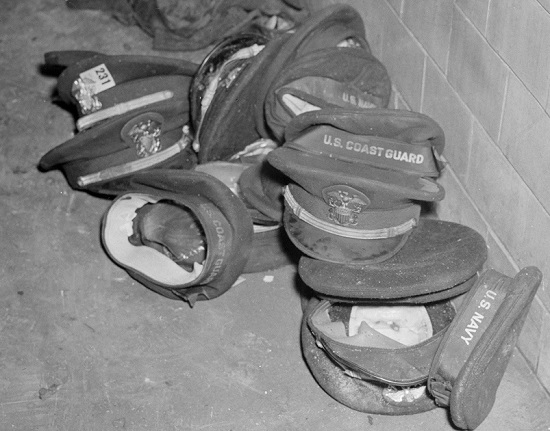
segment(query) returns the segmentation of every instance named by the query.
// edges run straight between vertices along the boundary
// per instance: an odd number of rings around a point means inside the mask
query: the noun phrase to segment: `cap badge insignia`
[[[328,218],[337,224],[344,226],[352,226],[357,225],[358,219],[358,215],[366,209],[370,204],[370,199],[364,194],[348,186],[342,185],[336,185],[324,189],[322,193],[325,201],[329,206]]]
[[[158,152],[161,148],[160,136],[161,134],[161,124],[155,120],[149,119],[150,120],[138,122],[127,132],[129,136],[136,145],[136,153],[139,158],[143,158],[149,156]]]
[[[95,83],[88,79],[80,77],[74,81],[71,89],[71,93],[78,102],[83,115],[88,115],[101,109],[102,105],[97,96],[95,90]]]

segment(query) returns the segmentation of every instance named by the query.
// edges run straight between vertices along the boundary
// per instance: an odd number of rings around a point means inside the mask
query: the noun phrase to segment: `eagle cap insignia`
[[[325,201],[329,206],[328,218],[332,221],[343,226],[352,226],[357,224],[358,215],[366,209],[370,204],[370,199],[363,193],[348,186],[342,185],[335,185],[323,189],[322,194]]]
[[[71,90],[71,93],[78,103],[82,114],[87,115],[99,111],[102,107],[102,103],[98,98],[95,91],[95,83],[89,79],[80,77],[73,82]]]
[[[161,150],[161,143],[160,138],[163,121],[163,117],[159,114],[153,113],[146,113],[148,114],[143,114],[133,119],[126,124],[121,131],[122,139],[127,142],[135,144],[136,155],[140,158],[147,157],[156,153]]]

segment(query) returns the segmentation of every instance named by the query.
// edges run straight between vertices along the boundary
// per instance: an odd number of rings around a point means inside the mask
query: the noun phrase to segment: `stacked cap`
[[[425,388],[431,362],[446,330],[457,313],[451,299],[468,291],[474,286],[487,254],[485,241],[476,231],[458,224],[420,217],[420,203],[443,200],[444,190],[436,181],[443,167],[440,157],[445,145],[444,133],[437,123],[427,116],[416,112],[378,108],[364,109],[324,108],[296,115],[285,128],[285,143],[267,155],[268,162],[291,180],[285,188],[283,224],[290,239],[303,252],[298,269],[300,277],[314,294],[304,313],[302,331],[302,347],[306,361],[318,383],[338,401],[359,411],[392,415],[417,413],[437,407]]]
[[[285,190],[285,227],[291,239],[302,252],[314,258],[329,262],[362,264],[382,261],[391,257],[402,247],[418,222],[421,207],[415,201],[437,201],[443,198],[445,190],[433,180],[439,175],[441,167],[439,156],[444,146],[444,134],[436,122],[424,115],[407,111],[380,109],[338,109],[334,108],[301,114],[291,121],[286,130],[286,143],[268,155],[268,161],[293,181]]]
[[[458,305],[450,301],[439,301],[421,306],[408,305],[404,307],[340,303],[312,298],[306,307],[302,324],[302,348],[306,362],[315,378],[327,393],[343,404],[362,412],[394,415],[411,414],[429,410],[438,406],[449,408],[451,421],[459,429],[475,430],[488,415],[495,401],[495,396],[534,297],[541,283],[541,271],[534,267],[526,267],[512,279],[494,270],[488,270],[479,277]]]
[[[302,347],[308,365],[319,384],[338,401],[362,412],[396,415],[417,413],[435,408],[434,399],[427,393],[426,385],[432,361],[445,332],[457,313],[453,299],[471,290],[477,284],[478,274],[486,260],[487,250],[483,238],[475,231],[459,224],[421,218],[418,226],[401,250],[392,257],[378,264],[354,265],[336,264],[302,256],[299,265],[299,276],[315,293],[303,317]]]
[[[191,131],[189,127],[189,106],[188,97],[192,74],[196,71],[197,65],[186,61],[148,56],[111,56],[95,52],[47,52],[45,64],[65,67],[58,79],[57,88],[60,100],[75,107],[78,113],[77,128],[79,132],[73,138],[54,148],[42,157],[38,166],[43,170],[58,168],[64,172],[70,185],[74,188],[109,194],[124,190],[129,176],[136,172],[153,168],[190,168],[196,164],[196,158],[191,148]]]
[[[381,262],[362,265],[326,262],[306,256],[301,257],[298,270],[303,281],[312,288],[316,296],[332,300],[370,302],[414,303],[418,304],[434,302],[443,299],[455,297],[468,291],[473,284],[487,257],[487,250],[485,241],[479,233],[469,227],[456,223],[430,219],[422,217],[413,232],[400,251],[390,258]]]
[[[352,321],[353,336],[348,337],[352,307],[312,298],[305,309],[301,331],[301,347],[306,362],[316,381],[329,395],[342,404],[361,412],[374,414],[397,415],[414,414],[434,409],[436,405],[427,392],[425,382],[419,377],[428,372],[431,358],[429,356],[437,347],[437,343],[456,312],[450,303],[444,303],[436,307],[415,307],[412,312],[399,314],[394,311],[392,325],[403,333],[421,334],[420,343],[408,346],[385,335],[372,328],[366,323],[359,323],[355,315]],[[328,340],[353,353],[352,362],[342,367],[343,360],[322,340]],[[399,377],[416,380],[417,384],[390,384],[382,379],[389,376],[394,382]],[[367,309],[359,305],[352,310],[354,315],[368,314]],[[367,362],[369,374],[365,379],[365,373],[360,370],[359,365]],[[381,323],[389,327],[388,320],[385,316]],[[380,311],[375,311],[371,317],[380,316]],[[374,372],[381,372],[377,379],[373,377]],[[409,323],[415,320],[410,317],[416,317],[416,325]],[[318,338],[321,333],[324,339]]]

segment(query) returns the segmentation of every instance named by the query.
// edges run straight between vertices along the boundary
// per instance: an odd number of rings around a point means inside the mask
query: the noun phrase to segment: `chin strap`
[[[325,232],[347,238],[368,240],[375,239],[385,239],[405,234],[414,228],[417,224],[417,220],[412,218],[398,225],[389,227],[374,229],[357,229],[340,226],[327,222],[316,217],[302,207],[299,204],[291,193],[288,186],[284,190],[284,198],[286,203],[297,217],[301,220]],[[395,210],[396,214],[403,210]]]

